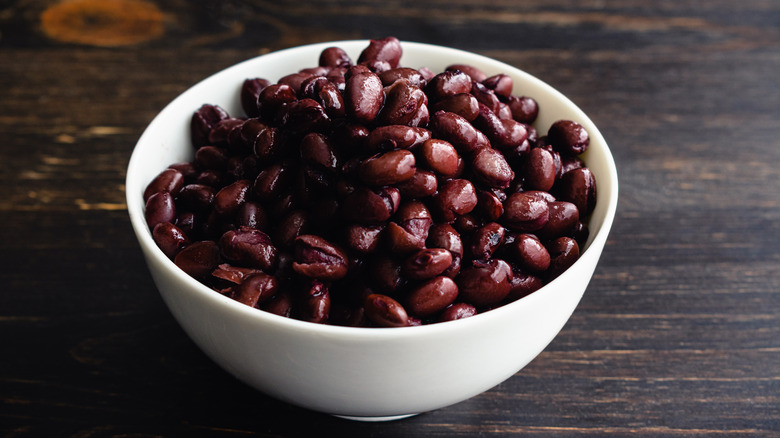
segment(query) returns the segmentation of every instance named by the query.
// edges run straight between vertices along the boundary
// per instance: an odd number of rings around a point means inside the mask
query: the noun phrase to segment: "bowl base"
[[[400,420],[414,416],[419,414],[414,413],[412,414],[407,414],[391,416],[378,416],[374,417],[364,416],[355,416],[333,415],[334,416],[340,418],[354,421],[371,422],[380,422]]]

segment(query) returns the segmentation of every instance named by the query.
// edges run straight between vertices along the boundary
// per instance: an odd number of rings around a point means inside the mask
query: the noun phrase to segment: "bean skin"
[[[439,275],[449,268],[452,263],[452,255],[448,250],[440,248],[424,248],[414,253],[405,259],[401,267],[401,273],[406,277],[415,280],[421,280],[430,278]]]
[[[257,103],[260,92],[271,83],[268,80],[261,78],[254,78],[250,79],[246,79],[243,83],[241,88],[240,97],[242,108],[249,117],[255,117],[259,116],[259,111]]]
[[[365,225],[374,225],[386,222],[397,210],[400,202],[400,194],[397,188],[381,188],[374,190],[365,187],[361,187],[356,189],[346,196],[341,204],[341,210],[342,214],[347,220]]]
[[[477,206],[477,198],[476,191],[473,185],[470,181],[463,179],[453,179],[442,184],[439,191],[433,198],[433,204],[440,219],[444,222],[451,223],[455,220],[456,216],[466,214],[472,211]]]
[[[452,304],[458,298],[458,286],[451,278],[444,276],[437,276],[423,283],[412,290],[406,298],[405,302],[407,311],[413,315],[422,318],[430,317],[439,313]]]
[[[538,116],[539,109],[538,104],[533,98],[526,96],[510,96],[508,105],[511,111],[513,119],[524,124],[532,124]]]
[[[331,68],[348,67],[352,65],[352,61],[348,54],[342,49],[338,47],[329,47],[322,51],[319,58],[318,65]]]
[[[149,197],[146,202],[145,211],[145,219],[150,229],[154,229],[157,224],[168,222],[174,222],[177,215],[176,205],[173,197],[169,192],[164,191],[162,192],[158,192]]]
[[[444,69],[447,71],[459,71],[464,73],[468,75],[471,81],[481,82],[487,79],[487,75],[481,70],[471,65],[463,64],[451,64]]]
[[[437,101],[448,96],[464,93],[470,93],[472,86],[472,79],[466,74],[461,71],[455,70],[450,70],[438,74],[431,79],[427,85],[426,89],[426,93],[432,101]]]
[[[541,272],[545,271],[549,268],[551,258],[548,251],[539,239],[535,235],[523,233],[517,236],[513,245],[517,261],[523,269],[533,272]]]
[[[364,160],[360,166],[358,171],[361,179],[368,184],[376,186],[383,186],[397,184],[409,179],[414,175],[416,167],[416,161],[414,156],[409,150],[399,149],[377,154]]]
[[[314,278],[321,280],[337,280],[346,276],[349,267],[347,255],[339,248],[325,239],[315,235],[300,235],[294,241],[294,261],[292,267],[298,273],[307,277]]]
[[[460,299],[477,307],[486,307],[499,304],[509,294],[511,287],[512,272],[511,268],[505,261],[498,259],[493,259],[489,261],[476,261],[470,266],[464,268],[456,280],[460,294]]]
[[[378,294],[369,294],[364,301],[364,307],[366,316],[375,324],[380,327],[401,327],[409,325],[409,317],[404,307],[396,300],[386,295]]]
[[[549,279],[556,278],[572,265],[578,258],[580,254],[579,246],[573,238],[567,237],[561,237],[545,245],[551,256],[550,266],[545,273]]]
[[[515,176],[516,175],[501,152],[492,148],[483,148],[475,153],[471,164],[474,179],[488,187],[501,189],[508,188]]]
[[[555,150],[564,154],[580,154],[586,151],[589,145],[589,137],[588,133],[582,125],[576,122],[569,120],[558,120],[548,129],[548,140]]]
[[[423,164],[434,172],[439,176],[448,177],[455,175],[458,170],[460,157],[452,144],[443,140],[437,139],[429,139],[422,143],[419,149],[419,155]]]
[[[525,158],[521,169],[523,180],[523,186],[525,190],[530,190],[549,191],[552,187],[556,179],[556,170],[553,156],[551,152],[542,148],[532,148]]]
[[[568,201],[576,205],[581,219],[586,217],[594,210],[597,197],[596,192],[596,181],[591,170],[585,167],[572,170],[563,175],[556,187],[556,192],[561,200]]]
[[[238,229],[226,231],[219,239],[219,245],[220,251],[224,259],[244,267],[257,268],[267,272],[272,272],[276,265],[278,250],[273,244],[271,238],[262,231],[246,227],[239,227]]]
[[[378,115],[377,122],[384,125],[405,125],[410,123],[426,100],[425,93],[418,87],[405,80],[398,80],[384,90],[385,94],[384,104]]]
[[[439,322],[444,322],[457,320],[462,319],[473,316],[477,314],[477,309],[473,305],[465,303],[455,303],[445,309],[439,316],[437,320]]]
[[[549,218],[549,207],[547,201],[522,192],[509,195],[504,205],[504,213],[502,217],[503,222],[509,227],[516,230],[529,232],[538,230],[546,224]]]
[[[431,214],[423,202],[411,200],[402,204],[397,213],[395,220],[388,223],[385,234],[388,247],[392,253],[400,255],[405,255],[424,247],[428,235],[429,229],[433,221]]]
[[[263,273],[257,273],[247,276],[235,289],[235,295],[234,299],[241,303],[252,307],[256,307],[262,304],[276,294],[279,286],[278,280],[273,276]]]
[[[228,113],[220,107],[215,105],[204,104],[193,114],[190,125],[191,138],[193,146],[197,148],[206,145],[208,138],[210,132],[218,122],[229,117]]]
[[[450,224],[435,224],[430,227],[426,244],[430,248],[443,248],[450,252],[452,258],[452,262],[448,268],[442,274],[452,278],[459,274],[461,266],[461,261],[464,249],[462,240],[460,235]]]
[[[513,274],[510,291],[505,300],[508,302],[512,302],[529,295],[544,286],[544,282],[540,276],[529,274],[518,269],[513,269]]]
[[[216,242],[212,241],[201,241],[190,244],[183,249],[175,256],[174,263],[187,274],[197,279],[202,280],[208,277],[210,274],[222,261],[220,254],[220,250]]]
[[[153,179],[145,189],[143,196],[144,203],[146,202],[150,196],[158,192],[165,191],[169,192],[173,196],[177,195],[179,191],[184,185],[184,176],[182,172],[173,168],[169,168],[164,170]]]
[[[443,111],[450,112],[458,115],[470,122],[473,122],[479,114],[479,103],[475,97],[470,93],[460,93],[448,96],[442,98],[432,105],[430,109],[432,113]]]
[[[331,301],[329,289],[324,282],[316,280],[312,280],[305,285],[301,304],[297,310],[297,318],[305,321],[323,324],[327,322],[329,317],[331,306]]]
[[[214,196],[213,205],[214,211],[219,215],[227,217],[231,217],[235,215],[239,208],[246,202],[248,193],[251,186],[251,182],[247,180],[239,180],[219,190]]]
[[[431,196],[436,193],[438,186],[438,180],[435,174],[418,168],[410,178],[395,185],[403,198],[412,198],[421,199]]]
[[[457,149],[460,154],[470,156],[475,152],[483,148],[490,147],[490,142],[485,134],[474,127],[468,120],[457,114],[444,111],[440,111],[433,114],[431,118],[431,129],[435,137],[449,142]]]
[[[385,125],[373,129],[367,136],[365,145],[368,150],[373,152],[386,151],[397,149],[412,149],[431,138],[431,132],[424,128],[402,125]]]
[[[175,225],[169,222],[162,222],[153,227],[152,234],[155,241],[168,258],[173,259],[175,258],[176,254],[190,243],[190,239],[186,233]]]
[[[505,228],[496,222],[491,222],[477,229],[472,237],[471,250],[472,257],[477,260],[487,260],[491,258],[496,250],[502,245],[505,237]]]
[[[383,72],[379,74],[381,80],[384,86],[389,86],[398,81],[407,81],[410,85],[421,88],[424,88],[427,83],[427,81],[421,72],[416,69],[405,67],[397,67]]]
[[[384,102],[384,92],[382,82],[378,75],[369,71],[354,74],[347,79],[345,91],[345,97],[346,113],[358,123],[369,124],[375,120],[381,109]]]
[[[513,90],[513,81],[511,77],[505,74],[499,74],[488,77],[480,82],[487,88],[494,91],[498,95],[504,98],[508,98],[511,94]]]
[[[400,42],[396,37],[387,37],[382,39],[370,40],[368,46],[360,53],[357,63],[363,63],[373,61],[386,61],[391,69],[397,68],[402,54],[402,50]]]
[[[572,203],[564,201],[556,201],[552,202],[548,202],[549,217],[547,223],[540,229],[535,232],[537,235],[546,240],[550,240],[559,237],[571,234],[575,232],[575,228],[579,222],[579,211],[576,206]]]

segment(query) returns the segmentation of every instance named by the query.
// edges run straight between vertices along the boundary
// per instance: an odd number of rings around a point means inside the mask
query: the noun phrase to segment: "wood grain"
[[[327,431],[343,436],[653,436],[780,437],[780,129],[780,4],[760,0],[707,2],[616,0],[592,2],[497,0],[484,5],[465,0],[430,1],[204,2],[155,1],[164,18],[161,35],[113,48],[94,42],[70,42],[50,36],[41,26],[42,15],[59,1],[6,1],[0,7],[0,190],[0,435],[12,437],[43,436],[309,436]],[[249,57],[298,44],[388,35],[483,53],[526,70],[561,90],[593,118],[610,145],[620,173],[620,202],[615,224],[589,289],[569,322],[547,349],[521,372],[490,390],[462,403],[386,425],[355,423],[282,404],[239,383],[205,357],[176,325],[157,294],[131,231],[124,204],[124,171],[135,141],[152,118],[170,100],[203,77]]]

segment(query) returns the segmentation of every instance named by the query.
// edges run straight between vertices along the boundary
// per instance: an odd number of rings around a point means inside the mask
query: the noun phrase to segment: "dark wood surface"
[[[401,436],[780,436],[780,72],[780,3],[771,1],[503,1],[482,5],[472,0],[280,2],[156,1],[149,7],[131,2],[77,0],[73,2],[7,1],[0,2],[0,393],[0,436],[146,437],[157,436]],[[591,116],[610,144],[620,173],[620,201],[614,227],[594,277],[579,307],[557,338],[525,369],[493,389],[462,403],[395,423],[371,424],[352,422],[282,404],[242,385],[207,359],[175,324],[152,283],[127,219],[123,189],[125,170],[132,148],[145,126],[166,103],[195,82],[234,63],[259,54],[304,43],[389,36],[480,52],[524,69],[560,89]]]

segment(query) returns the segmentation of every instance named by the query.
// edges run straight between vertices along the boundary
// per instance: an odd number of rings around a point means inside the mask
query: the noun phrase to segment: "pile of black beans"
[[[403,51],[397,38],[372,39],[355,62],[338,46],[322,50],[317,66],[280,78],[276,84],[260,78],[246,79],[239,89],[244,115],[231,115],[217,105],[205,104],[192,114],[191,129],[195,160],[171,165],[150,182],[144,194],[146,219],[157,245],[185,272],[216,291],[247,305],[291,318],[319,323],[364,327],[414,326],[463,318],[498,307],[536,291],[576,262],[588,234],[586,220],[596,203],[595,177],[578,156],[589,147],[589,133],[576,121],[559,120],[543,134],[533,128],[539,107],[533,98],[513,93],[513,80],[505,74],[490,76],[470,65],[453,64],[442,72],[398,66]]]

